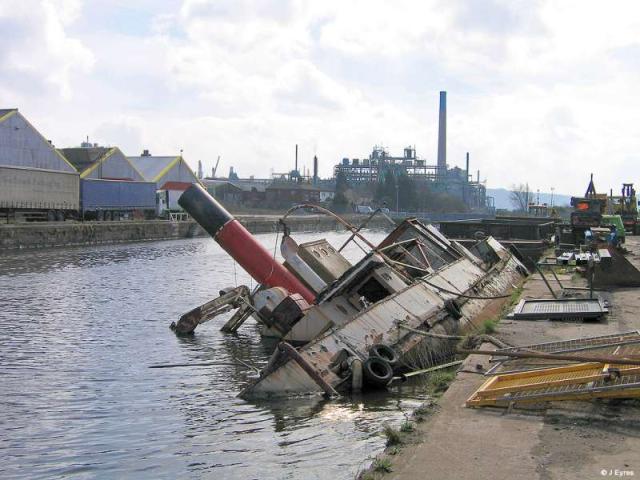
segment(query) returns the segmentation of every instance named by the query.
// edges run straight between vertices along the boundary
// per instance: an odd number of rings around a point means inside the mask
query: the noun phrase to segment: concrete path
[[[391,457],[393,472],[380,478],[400,479],[457,480],[498,479],[573,479],[640,478],[640,402],[618,404],[600,401],[584,402],[555,402],[548,408],[520,410],[508,414],[505,410],[488,408],[470,409],[464,407],[464,402],[487,378],[476,373],[461,372],[439,403],[438,412],[417,427],[423,436],[422,443],[407,446],[398,454]],[[538,321],[502,321],[498,336],[511,344],[519,345],[598,335],[640,329],[640,288],[614,291],[610,298],[612,309],[607,321],[602,323],[581,323]],[[532,298],[549,297],[549,293],[538,275],[526,281],[523,296]],[[640,268],[640,237],[627,239],[627,247],[634,253],[627,258]],[[475,370],[477,364],[487,367],[487,357],[470,356],[463,370]],[[564,281],[570,282],[570,276],[564,276]]]

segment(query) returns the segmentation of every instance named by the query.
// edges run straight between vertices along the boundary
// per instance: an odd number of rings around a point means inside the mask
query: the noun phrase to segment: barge
[[[262,335],[281,339],[267,365],[256,379],[239,394],[242,398],[310,394],[338,395],[342,392],[386,386],[396,374],[436,364],[449,358],[455,349],[454,337],[476,330],[474,320],[489,303],[509,297],[511,291],[529,272],[515,255],[490,236],[469,248],[448,239],[435,228],[416,219],[403,220],[379,245],[372,245],[361,232],[365,224],[355,227],[329,211],[313,205],[303,205],[292,208],[281,219],[283,235],[280,247],[285,263],[280,263],[230,214],[199,185],[192,185],[178,202],[260,285],[252,291],[246,286],[223,290],[219,297],[186,313],[172,327],[178,334],[192,334],[197,326],[231,310],[237,310],[222,330],[235,332],[250,316],[260,324]],[[333,216],[351,232],[349,240],[338,249],[323,239],[298,245],[289,233],[286,222],[289,215],[300,207]],[[340,252],[351,240],[365,250],[364,258],[352,265]]]

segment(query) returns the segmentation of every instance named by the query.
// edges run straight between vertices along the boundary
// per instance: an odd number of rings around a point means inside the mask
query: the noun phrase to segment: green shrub
[[[402,444],[401,437],[399,431],[391,427],[390,425],[386,424],[383,429],[383,432],[386,438],[386,447]]]
[[[373,463],[373,469],[375,472],[379,472],[388,473],[392,472],[392,463],[389,459],[385,458],[376,458]]]
[[[401,432],[406,433],[412,432],[414,429],[414,424],[411,422],[407,420],[401,424],[400,429]]]

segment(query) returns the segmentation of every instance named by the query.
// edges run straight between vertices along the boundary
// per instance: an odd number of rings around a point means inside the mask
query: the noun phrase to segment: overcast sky
[[[310,167],[313,155],[318,154],[322,176],[330,176],[333,165],[343,157],[366,158],[374,144],[382,144],[398,156],[406,145],[415,145],[419,156],[436,163],[438,91],[448,91],[448,164],[464,167],[465,151],[471,152],[471,170],[479,169],[489,188],[528,182],[532,189],[577,194],[585,188],[592,170],[599,190],[618,189],[622,181],[640,182],[637,158],[640,152],[640,4],[636,1],[430,1],[124,0],[0,0],[0,107],[18,107],[46,137],[60,147],[78,145],[87,134],[91,141],[118,146],[132,156],[146,148],[159,155],[182,153],[194,169],[200,159],[208,172],[219,154],[224,175],[232,165],[242,176],[263,176],[293,168],[294,144],[299,143],[301,163]]]

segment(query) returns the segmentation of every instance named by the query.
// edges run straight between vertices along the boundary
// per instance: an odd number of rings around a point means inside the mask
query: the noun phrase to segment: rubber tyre
[[[383,344],[375,344],[370,348],[368,353],[370,357],[377,357],[387,362],[392,368],[397,365],[399,361],[399,357],[395,350],[391,347],[387,345]]]
[[[367,384],[371,386],[380,387],[385,387],[391,380],[393,376],[393,370],[389,363],[379,357],[370,357],[364,362],[363,367],[364,377]]]

